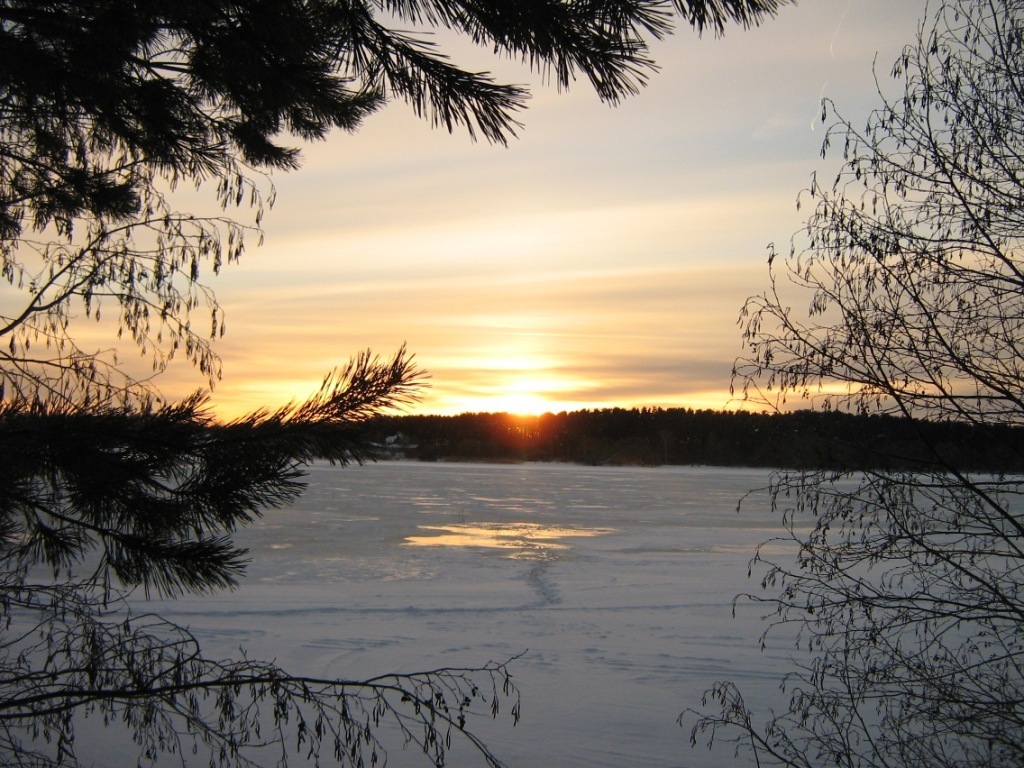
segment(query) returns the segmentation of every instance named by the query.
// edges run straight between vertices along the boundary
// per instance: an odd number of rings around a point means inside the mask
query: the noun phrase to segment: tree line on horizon
[[[945,466],[955,470],[1012,473],[1024,471],[1024,429],[905,418],[890,415],[804,410],[777,413],[702,409],[644,407],[593,409],[525,416],[503,413],[465,413],[457,415],[379,415],[366,424],[381,459],[399,457],[429,461],[544,461],[602,465],[702,465],[844,470],[871,469],[931,469]]]

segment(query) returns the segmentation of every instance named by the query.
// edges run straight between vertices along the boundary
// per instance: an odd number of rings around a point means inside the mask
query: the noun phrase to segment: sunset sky
[[[519,412],[622,406],[729,408],[730,366],[742,347],[737,317],[745,298],[767,286],[766,246],[773,241],[783,250],[802,221],[794,201],[821,163],[820,99],[829,95],[858,125],[876,103],[873,69],[891,93],[889,70],[901,46],[911,41],[925,0],[806,0],[756,29],[730,28],[720,40],[681,29],[652,52],[662,68],[643,92],[614,108],[600,103],[583,81],[567,94],[546,86],[525,68],[458,45],[450,48],[456,62],[494,71],[501,80],[531,84],[534,94],[518,139],[504,147],[472,142],[466,134],[433,130],[399,102],[370,118],[356,135],[339,134],[305,150],[303,169],[274,179],[279,201],[264,221],[265,242],[211,282],[227,314],[228,334],[215,346],[224,361],[224,378],[213,394],[218,413],[226,417],[310,395],[327,371],[365,348],[388,356],[404,343],[433,378],[416,413]],[[159,383],[166,396],[182,395],[202,383],[182,365]]]

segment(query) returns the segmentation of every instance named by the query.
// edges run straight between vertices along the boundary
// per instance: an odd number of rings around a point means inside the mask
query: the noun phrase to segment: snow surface
[[[766,470],[679,467],[621,468],[549,464],[500,465],[387,462],[359,467],[311,466],[307,493],[291,508],[271,511],[236,537],[254,556],[246,578],[237,591],[160,605],[162,614],[194,629],[209,655],[234,654],[243,646],[250,657],[275,659],[291,673],[353,678],[504,660],[522,654],[510,667],[523,696],[522,719],[514,729],[507,711],[469,723],[511,768],[628,766],[705,768],[735,764],[731,745],[689,747],[689,729],[675,724],[680,711],[700,705],[702,694],[716,679],[740,682],[749,704],[783,706],[786,695],[778,690],[792,646],[759,648],[762,607],[740,602],[734,618],[731,603],[735,594],[760,588],[746,573],[756,545],[781,532],[763,494],[751,495],[737,513],[737,501],[770,478]],[[483,764],[476,752],[456,745],[449,759],[454,768]],[[389,765],[428,765],[418,752],[390,749]]]

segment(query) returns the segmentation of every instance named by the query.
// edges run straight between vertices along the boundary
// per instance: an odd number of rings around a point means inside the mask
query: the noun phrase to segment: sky
[[[213,407],[225,419],[313,394],[325,374],[365,348],[387,357],[404,344],[432,378],[412,412],[449,414],[471,411],[531,413],[605,407],[737,408],[729,393],[731,365],[743,349],[737,318],[746,298],[768,287],[767,244],[785,250],[803,219],[795,200],[822,162],[821,98],[830,97],[858,125],[878,103],[875,76],[892,91],[888,72],[900,49],[912,40],[926,0],[804,0],[755,29],[729,28],[721,39],[682,28],[651,50],[661,69],[642,92],[612,108],[600,102],[584,81],[561,93],[525,67],[468,48],[466,43],[446,44],[456,62],[492,72],[502,81],[530,84],[533,94],[518,137],[504,147],[433,129],[399,101],[370,117],[356,134],[339,133],[305,149],[302,169],[273,178],[278,200],[264,221],[264,242],[210,282],[226,312],[227,334],[216,345],[225,374],[213,392]],[[193,371],[176,364],[159,383],[165,396],[181,396],[202,384]]]

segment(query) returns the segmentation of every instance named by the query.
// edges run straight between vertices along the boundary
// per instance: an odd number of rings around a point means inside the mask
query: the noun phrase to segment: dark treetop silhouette
[[[788,258],[774,259],[770,290],[748,302],[745,312],[749,357],[737,363],[737,384],[751,399],[772,401],[778,395],[819,399],[828,408],[891,414],[954,424],[980,437],[1014,474],[970,472],[952,459],[933,433],[920,429],[919,445],[931,464],[906,471],[827,472],[778,475],[771,489],[797,559],[767,563],[763,583],[776,597],[754,596],[775,610],[772,631],[794,630],[807,652],[786,684],[790,702],[760,723],[735,686],[724,680],[709,696],[721,709],[698,719],[693,734],[731,734],[753,749],[760,765],[1008,767],[1024,764],[1024,517],[1019,434],[1024,418],[1024,4],[1018,0],[945,0],[935,4],[893,69],[901,97],[887,100],[866,121],[839,119],[825,142],[842,151],[842,164],[833,184],[811,183],[809,217]],[[787,280],[806,292],[807,311],[795,310]]]

